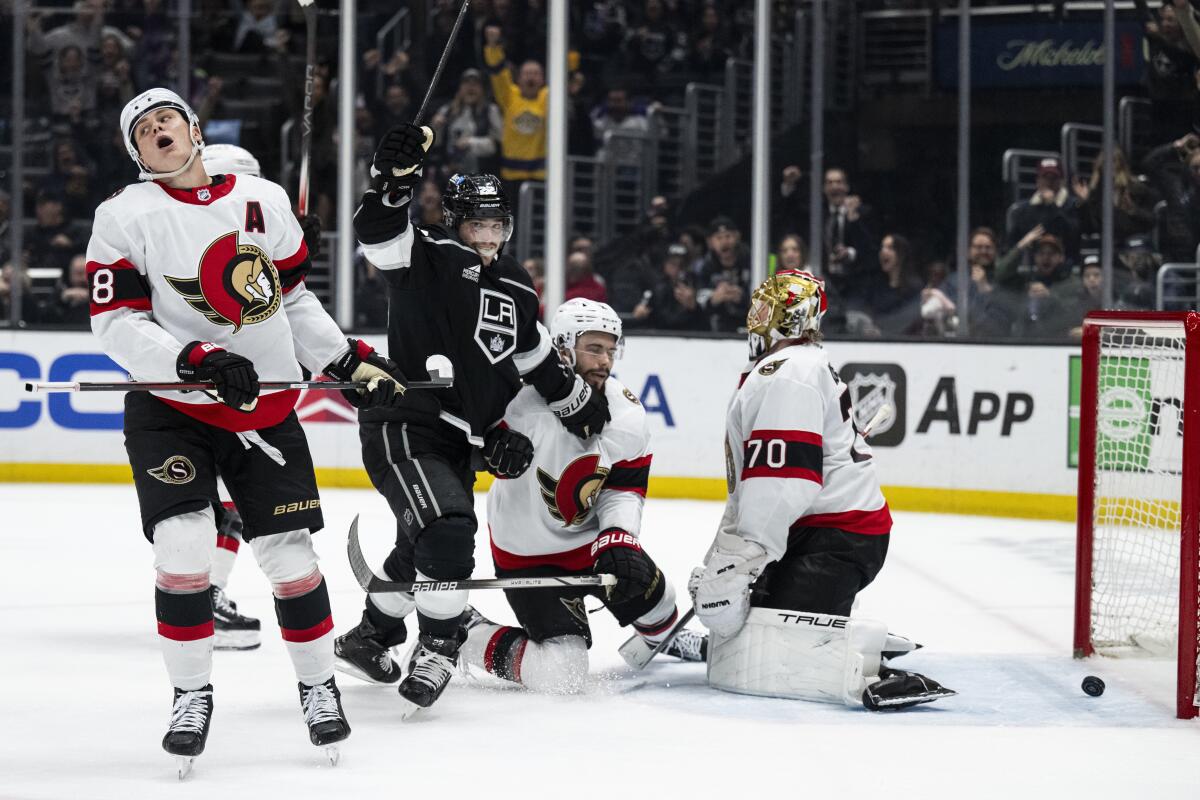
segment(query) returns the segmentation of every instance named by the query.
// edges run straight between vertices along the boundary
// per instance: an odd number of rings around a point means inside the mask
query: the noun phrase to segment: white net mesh
[[[1092,588],[1092,642],[1098,651],[1114,655],[1127,651],[1166,656],[1175,652],[1178,633],[1178,596],[1180,561],[1180,519],[1185,338],[1182,325],[1163,327],[1135,327],[1131,325],[1101,327],[1096,436],[1096,464]]]

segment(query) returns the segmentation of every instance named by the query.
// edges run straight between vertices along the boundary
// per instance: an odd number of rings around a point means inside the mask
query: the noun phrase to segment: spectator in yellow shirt
[[[545,180],[548,97],[543,66],[535,60],[524,61],[517,74],[517,81],[513,81],[506,58],[500,26],[490,25],[484,29],[484,60],[488,70],[495,99],[503,114],[500,178],[511,186],[510,198],[517,198],[520,184],[527,180]]]

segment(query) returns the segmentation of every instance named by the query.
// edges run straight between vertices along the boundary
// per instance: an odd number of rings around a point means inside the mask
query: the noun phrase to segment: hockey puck
[[[1084,678],[1082,682],[1081,687],[1084,693],[1092,697],[1100,697],[1104,692],[1106,687],[1102,679],[1096,676],[1089,675]]]

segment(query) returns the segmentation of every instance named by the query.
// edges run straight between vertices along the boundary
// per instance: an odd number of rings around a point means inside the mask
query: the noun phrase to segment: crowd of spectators
[[[918,235],[891,227],[856,190],[852,170],[835,164],[813,177],[793,163],[778,172],[771,213],[772,263],[776,269],[811,269],[825,276],[831,297],[830,332],[859,336],[941,336],[1061,338],[1077,332],[1083,313],[1098,306],[1103,290],[1097,257],[1104,171],[1111,168],[1117,261],[1113,290],[1125,307],[1151,306],[1155,274],[1162,260],[1195,260],[1200,231],[1200,24],[1187,0],[1164,0],[1146,11],[1144,46],[1153,135],[1162,143],[1135,164],[1120,150],[1067,181],[1058,158],[1040,163],[1033,192],[970,233],[965,314],[960,313],[959,275],[952,256],[932,252]],[[115,121],[133,94],[151,86],[184,84],[210,141],[239,143],[256,153],[270,178],[281,179],[279,130],[302,106],[303,22],[297,8],[278,0],[198,0],[187,75],[180,75],[175,21],[160,0],[79,0],[58,15],[30,14],[26,38],[34,69],[28,91],[31,141],[44,143],[48,167],[29,181],[25,209],[14,209],[0,191],[0,310],[6,316],[13,277],[6,230],[15,219],[26,219],[24,318],[33,323],[86,322],[83,256],[94,208],[107,194],[135,178]],[[722,83],[727,58],[753,56],[752,5],[734,0],[592,0],[571,5],[567,116],[569,153],[603,159],[615,176],[641,160],[642,136],[655,134],[652,111],[663,105],[680,106],[688,82]],[[523,183],[545,179],[547,111],[544,0],[476,0],[427,115],[437,139],[410,213],[420,226],[441,223],[441,187],[454,172],[495,172],[516,201]],[[685,220],[682,198],[654,196],[635,229],[608,242],[572,237],[566,263],[566,295],[610,302],[631,329],[728,332],[743,326],[752,270],[750,249],[733,214]],[[429,6],[424,50],[381,52],[368,35],[359,63],[354,141],[356,180],[363,186],[374,144],[388,127],[411,120],[458,12],[458,0],[437,0]],[[336,218],[336,43],[324,38],[313,82],[312,204],[328,229]],[[380,327],[387,320],[382,277],[359,257],[354,290],[357,326]],[[820,180],[820,242],[807,243],[810,180]],[[523,259],[540,293],[546,267],[538,258]],[[945,2],[880,2],[881,8],[944,7]],[[777,18],[789,19],[794,3],[778,1]],[[387,17],[365,14],[360,33]]]

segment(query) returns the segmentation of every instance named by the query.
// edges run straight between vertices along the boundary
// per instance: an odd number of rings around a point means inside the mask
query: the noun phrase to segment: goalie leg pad
[[[731,638],[712,635],[709,643],[708,676],[710,687],[738,693],[860,706],[863,691],[878,675],[881,651],[887,639],[886,625],[876,621],[780,609],[752,608],[741,630]]]

